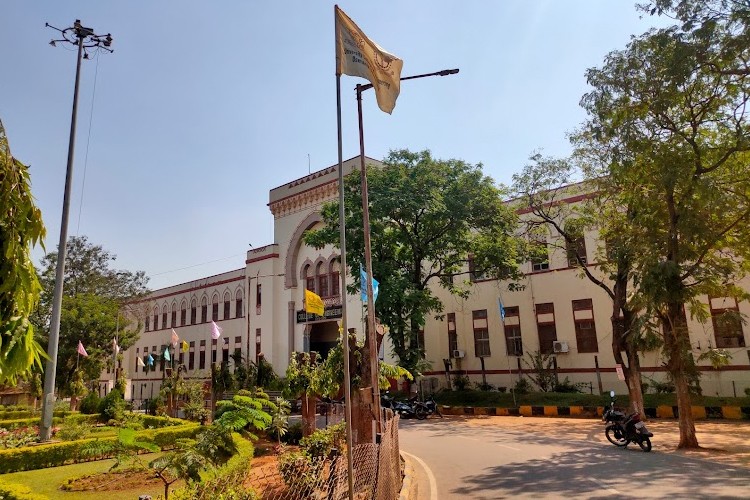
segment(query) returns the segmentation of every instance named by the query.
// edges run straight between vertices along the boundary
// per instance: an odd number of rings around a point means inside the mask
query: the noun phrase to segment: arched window
[[[321,262],[316,265],[316,277],[318,294],[322,297],[329,297],[328,275],[325,268],[323,263]]]
[[[145,324],[144,331],[147,332],[149,331],[150,327],[150,317],[147,312],[145,319]]]
[[[231,295],[229,291],[226,291],[224,295],[223,306],[223,319],[229,319],[230,317],[230,311]]]
[[[173,301],[171,309],[171,326],[173,327],[177,326],[177,303]]]
[[[166,304],[164,304],[162,310],[162,325],[161,323],[162,328],[167,328],[167,309],[168,309]]]
[[[333,259],[330,265],[331,294],[331,296],[340,296],[340,257],[335,257],[337,258]]]
[[[190,324],[192,325],[196,324],[197,320],[197,303],[195,298],[193,297],[191,301]]]
[[[201,301],[201,322],[207,322],[208,320],[207,307],[207,298],[204,296]]]
[[[315,292],[316,290],[315,283],[315,279],[311,265],[306,265],[304,269],[305,285],[306,289]]]
[[[159,311],[158,306],[157,304],[154,308],[153,313],[153,330],[159,330],[158,321]]]
[[[237,289],[235,296],[235,317],[238,318],[243,316],[243,293],[241,289]]]
[[[180,326],[182,326],[186,325],[186,318],[187,304],[185,300],[183,300],[181,304],[180,313]]]
[[[212,299],[212,320],[214,321],[218,321],[219,317],[219,301],[218,294],[214,294],[213,298]]]

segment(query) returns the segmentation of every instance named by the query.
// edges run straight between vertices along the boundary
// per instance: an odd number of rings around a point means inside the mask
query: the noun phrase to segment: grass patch
[[[45,495],[52,500],[92,500],[105,498],[109,500],[132,500],[143,494],[147,494],[155,498],[164,492],[163,484],[159,483],[154,487],[144,487],[136,489],[117,491],[85,491],[68,492],[58,489],[68,479],[107,471],[113,465],[114,460],[109,459],[98,461],[74,464],[64,466],[4,474],[0,477],[6,482],[25,485],[31,488],[34,493]],[[147,462],[159,456],[159,454],[150,454],[143,457]]]
[[[512,394],[489,391],[465,390],[463,391],[444,391],[435,395],[435,399],[439,404],[451,406],[465,406],[511,408],[522,406],[604,406],[608,405],[610,400],[609,395],[595,395],[579,393],[530,393],[516,396],[516,405]],[[692,404],[696,406],[750,406],[750,397],[735,398],[726,397],[693,396]],[[646,394],[644,398],[646,407],[669,406],[677,406],[676,394]],[[618,405],[627,405],[628,398],[627,394],[618,394],[615,399]]]

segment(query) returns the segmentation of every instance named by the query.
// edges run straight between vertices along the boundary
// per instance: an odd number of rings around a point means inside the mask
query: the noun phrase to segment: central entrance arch
[[[337,321],[320,321],[310,325],[309,338],[309,350],[318,352],[322,359],[326,359],[330,350],[338,344],[339,340],[339,326]]]

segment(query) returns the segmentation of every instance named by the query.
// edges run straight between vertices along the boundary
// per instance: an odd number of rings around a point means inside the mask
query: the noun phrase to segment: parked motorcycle
[[[434,395],[431,394],[425,401],[421,403],[425,408],[427,416],[435,414],[442,418],[443,416],[439,409],[439,407],[434,399]]]
[[[387,391],[381,395],[381,407],[386,408],[390,408],[402,418],[416,418],[419,420],[424,420],[427,415],[427,410],[424,404],[418,402],[416,396],[406,401],[400,401],[394,400]]]
[[[644,452],[649,452],[652,448],[650,437],[653,437],[653,433],[649,432],[641,419],[640,413],[636,412],[627,415],[623,412],[615,409],[614,405],[615,401],[615,395],[614,391],[610,391],[611,400],[610,405],[604,412],[602,419],[605,423],[605,437],[614,445],[620,447],[625,447],[631,442],[636,442]]]

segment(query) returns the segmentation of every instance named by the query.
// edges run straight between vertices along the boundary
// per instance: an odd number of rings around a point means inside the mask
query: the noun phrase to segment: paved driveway
[[[600,421],[561,418],[497,417],[447,417],[422,421],[402,421],[400,432],[401,448],[416,466],[420,499],[560,498],[565,497],[594,498],[750,498],[750,424],[742,422],[709,422],[697,424],[699,442],[710,449],[698,452],[675,451],[679,435],[676,421],[650,421],[647,426],[654,433],[652,453],[643,453],[636,444],[620,450],[604,439],[603,426]]]

